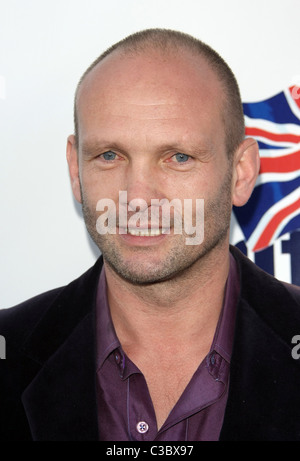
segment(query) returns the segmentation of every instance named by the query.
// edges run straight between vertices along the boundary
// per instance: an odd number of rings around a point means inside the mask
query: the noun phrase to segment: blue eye
[[[190,157],[191,156],[182,153],[178,153],[173,156],[175,157],[177,162],[179,163],[183,163],[188,161]]]
[[[116,156],[116,154],[115,153],[111,151],[108,151],[102,154],[101,153],[102,158],[105,158],[103,159],[109,161],[111,160],[115,160]]]

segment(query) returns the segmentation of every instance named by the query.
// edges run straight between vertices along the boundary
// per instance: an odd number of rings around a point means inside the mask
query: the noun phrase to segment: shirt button
[[[115,353],[115,360],[117,364],[120,364],[121,358],[119,353]]]
[[[142,421],[140,422],[138,422],[138,424],[136,426],[137,431],[141,434],[143,434],[147,433],[147,432],[149,428],[148,424],[146,422]]]

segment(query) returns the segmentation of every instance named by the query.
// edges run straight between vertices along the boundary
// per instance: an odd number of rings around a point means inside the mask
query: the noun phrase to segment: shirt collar
[[[103,265],[100,276],[98,285],[96,303],[96,323],[97,345],[97,372],[107,358],[113,351],[121,346],[115,331],[112,320],[109,307],[107,295],[107,286],[104,265]]]
[[[225,289],[223,304],[210,352],[216,352],[222,356],[226,361],[230,363],[231,354],[232,352],[235,323],[236,309],[239,295],[240,287],[239,275],[236,261],[230,252],[230,267]]]

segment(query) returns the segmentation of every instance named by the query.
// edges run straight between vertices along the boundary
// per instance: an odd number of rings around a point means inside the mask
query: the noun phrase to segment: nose
[[[142,211],[151,206],[151,199],[160,199],[164,197],[160,187],[159,168],[143,159],[139,159],[131,162],[128,166],[126,174],[126,178],[124,186],[127,193],[127,202],[128,204],[132,203],[135,209],[139,207],[141,212]]]

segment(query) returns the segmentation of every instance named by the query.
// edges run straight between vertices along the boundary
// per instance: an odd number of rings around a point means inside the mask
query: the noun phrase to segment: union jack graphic
[[[234,207],[233,212],[244,235],[247,248],[255,253],[273,244],[276,239],[285,234],[300,229],[300,87],[292,86],[268,99],[258,102],[243,104],[245,117],[246,135],[255,138],[259,144],[261,163],[260,173],[251,197],[247,204],[241,208]]]

